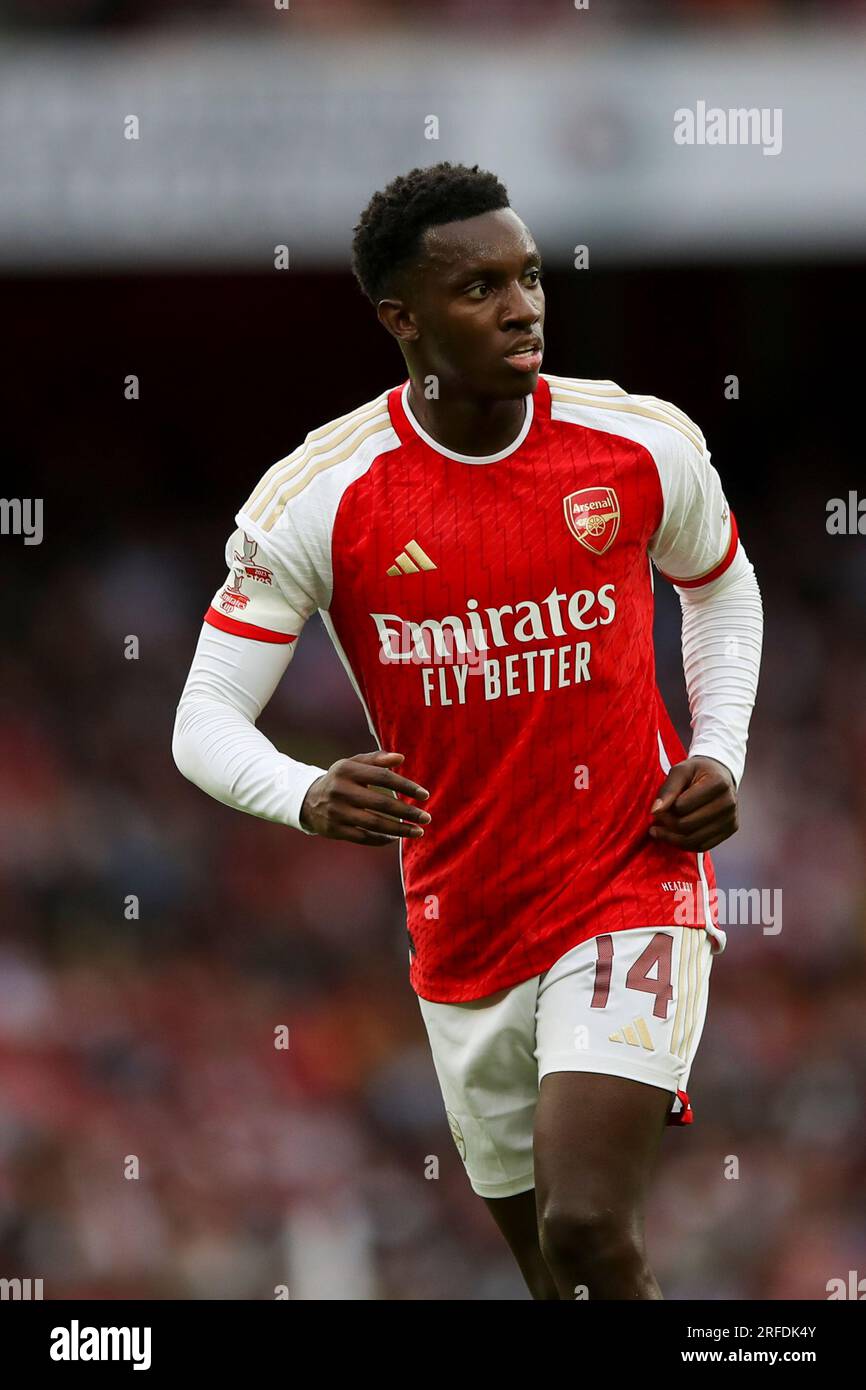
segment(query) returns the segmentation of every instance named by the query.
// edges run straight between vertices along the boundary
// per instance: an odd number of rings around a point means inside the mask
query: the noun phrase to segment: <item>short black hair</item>
[[[510,207],[507,189],[494,173],[445,161],[429,167],[419,167],[397,177],[383,190],[374,194],[355,227],[352,248],[352,270],[363,292],[374,305],[387,294],[396,273],[418,256],[423,235],[429,227]]]

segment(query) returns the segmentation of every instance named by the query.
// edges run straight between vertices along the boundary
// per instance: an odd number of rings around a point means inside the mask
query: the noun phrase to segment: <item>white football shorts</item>
[[[567,951],[546,972],[484,998],[461,1003],[440,1003],[418,997],[451,1131],[474,1192],[484,1197],[506,1197],[534,1188],[533,1128],[540,1083],[545,1074],[560,1071],[603,1072],[656,1086],[674,1093],[668,1124],[688,1124],[693,1117],[686,1086],[704,1024],[713,949],[704,927],[630,928],[592,938]]]

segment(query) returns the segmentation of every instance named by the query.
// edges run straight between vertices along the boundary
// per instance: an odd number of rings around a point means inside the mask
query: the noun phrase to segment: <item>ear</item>
[[[413,342],[420,336],[418,327],[413,312],[407,307],[403,301],[395,299],[381,299],[375,308],[380,322],[393,337],[401,342]]]

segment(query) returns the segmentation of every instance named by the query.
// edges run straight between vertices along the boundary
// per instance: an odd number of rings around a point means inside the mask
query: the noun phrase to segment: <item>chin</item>
[[[512,379],[507,382],[501,394],[508,399],[519,399],[534,393],[538,384],[539,370],[531,372],[518,374],[513,372],[509,373]]]
[[[538,372],[520,373],[505,364],[503,368],[493,373],[483,389],[483,394],[492,396],[497,399],[516,400],[534,392],[538,379]]]

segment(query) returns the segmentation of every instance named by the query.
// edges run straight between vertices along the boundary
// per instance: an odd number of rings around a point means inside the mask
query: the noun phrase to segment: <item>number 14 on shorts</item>
[[[631,1054],[631,1069],[637,1079],[643,1079],[642,1066],[651,1066],[668,1053],[686,1074],[698,1042],[705,1015],[712,950],[710,940],[702,928],[679,926],[668,929],[643,928],[599,935],[562,957],[542,980],[542,993],[569,994],[573,1049],[611,1059],[611,1069],[626,1075],[629,1069],[614,1060],[623,1050]],[[563,1002],[548,1001],[547,1016],[564,1022]]]

